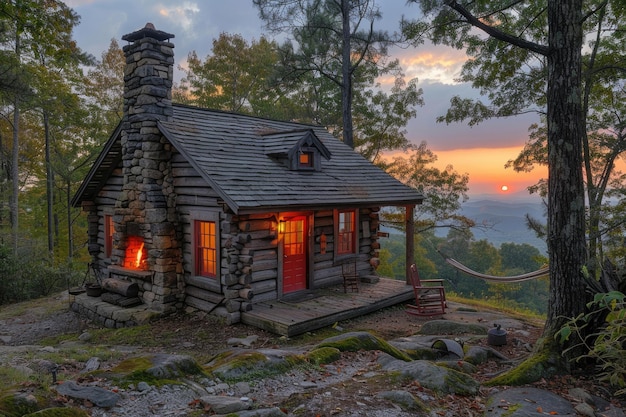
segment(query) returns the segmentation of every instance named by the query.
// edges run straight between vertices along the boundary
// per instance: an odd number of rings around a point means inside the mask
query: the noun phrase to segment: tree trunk
[[[547,319],[544,331],[544,337],[552,338],[568,318],[574,317],[584,311],[587,300],[583,270],[586,260],[585,227],[585,207],[582,168],[582,143],[584,131],[584,123],[582,111],[581,71],[582,25],[582,0],[548,0],[549,39],[547,108],[548,142],[548,251],[550,262],[550,294]],[[568,353],[570,357],[579,353],[573,350]]]
[[[18,250],[19,218],[18,214],[19,204],[18,195],[19,197],[19,172],[18,168],[19,162],[19,123],[20,119],[19,104],[19,100],[16,96],[14,103],[13,126],[13,138],[11,164],[11,180],[12,188],[9,208],[10,206],[10,214],[13,252],[16,256]]]
[[[66,182],[66,219],[67,223],[68,243],[68,262],[71,266],[73,258],[73,249],[74,245],[73,232],[72,212],[71,199],[71,183],[69,179]]]
[[[10,209],[10,214],[13,252],[16,256],[18,250],[19,216],[19,168],[19,132],[20,110],[20,101],[17,92],[14,99],[13,128],[13,138],[11,164],[11,171],[12,191],[9,205]],[[16,62],[20,62],[21,52],[20,25],[16,23],[15,38],[15,50]]]
[[[53,176],[50,149],[51,145],[50,142],[49,121],[48,112],[44,108],[43,117],[45,137],[45,156],[46,178],[47,217],[47,225],[49,258],[52,262],[54,255],[54,242],[53,235],[54,237],[53,222]]]
[[[351,44],[350,40],[351,36],[350,21],[350,0],[341,0],[342,10],[342,33],[343,37],[342,50],[342,108],[343,130],[343,142],[354,149],[353,132],[352,109],[352,81]]]

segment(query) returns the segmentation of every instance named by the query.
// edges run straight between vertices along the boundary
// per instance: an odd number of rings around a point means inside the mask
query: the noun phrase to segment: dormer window
[[[281,132],[274,132],[263,135],[264,139],[265,154],[274,159],[282,162],[286,164],[290,170],[309,172],[322,170],[322,159],[329,160],[331,156],[330,151],[316,135],[312,129],[305,130],[301,130]]]
[[[310,151],[301,151],[299,154],[299,168],[302,169],[311,169],[315,168],[315,156],[314,152]]]

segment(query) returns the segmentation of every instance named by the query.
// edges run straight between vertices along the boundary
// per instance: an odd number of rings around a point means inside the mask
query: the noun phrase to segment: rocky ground
[[[114,378],[108,378],[106,372],[124,360],[138,355],[157,354],[188,355],[201,364],[210,363],[216,355],[231,350],[303,353],[322,340],[349,332],[371,332],[397,346],[412,342],[429,321],[406,315],[401,305],[356,319],[338,323],[335,327],[290,339],[284,338],[243,325],[225,326],[216,318],[190,312],[162,319],[134,332],[99,329],[70,312],[66,295],[61,294],[45,300],[0,308],[0,380],[3,369],[10,368],[33,373],[29,380],[54,387],[68,380],[77,386],[101,389],[117,394],[115,406],[98,406],[93,400],[59,394],[55,402],[78,406],[94,417],[122,416],[127,417],[209,415],[218,414],[217,405],[206,399],[216,397],[251,403],[257,411],[247,415],[342,416],[399,416],[420,415],[441,416],[524,415],[563,415],[556,408],[557,399],[548,397],[548,406],[539,404],[538,392],[556,395],[573,406],[584,404],[583,393],[607,400],[585,412],[579,407],[578,415],[623,417],[620,400],[611,397],[611,391],[588,375],[558,377],[535,383],[520,394],[536,414],[516,414],[508,405],[511,400],[504,396],[493,405],[493,396],[509,391],[504,387],[482,387],[473,395],[441,394],[421,385],[418,380],[399,381],[380,370],[387,354],[372,349],[343,353],[338,360],[320,367],[295,367],[281,374],[248,381],[226,383],[217,378],[190,378],[160,387],[140,382],[126,386],[117,386]],[[474,369],[472,376],[478,383],[510,368],[528,355],[541,331],[541,323],[531,322],[489,311],[477,311],[452,303],[445,318],[448,322],[483,325],[486,329],[497,323],[507,330],[507,345],[489,346],[486,337],[472,337],[471,344],[498,353]],[[408,410],[399,398],[389,399],[386,395],[402,396],[408,394],[420,400],[429,410]],[[99,369],[103,374],[89,374],[88,369]],[[29,383],[22,383],[25,392],[33,386]],[[431,335],[453,339],[457,335]],[[54,367],[57,380],[54,384],[51,371]]]

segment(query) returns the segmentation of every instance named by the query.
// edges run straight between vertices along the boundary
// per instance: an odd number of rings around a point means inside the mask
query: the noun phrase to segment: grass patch
[[[480,310],[490,310],[500,312],[522,321],[524,321],[535,326],[543,326],[546,319],[545,314],[540,314],[527,309],[523,309],[507,307],[505,304],[497,305],[492,300],[474,299],[463,298],[451,292],[446,292],[446,296],[448,300],[470,306],[475,307]],[[467,311],[467,306],[463,308]]]
[[[136,326],[116,329],[103,328],[90,330],[92,337],[89,343],[96,344],[121,345],[126,345],[148,347],[155,347],[166,346],[174,343],[176,335],[172,332],[168,332],[160,330],[157,332],[148,324]]]
[[[69,308],[69,304],[66,293],[62,292],[56,294],[17,303],[9,304],[0,306],[0,320],[4,320],[23,316],[27,314],[36,318],[41,318],[46,316]]]
[[[5,387],[13,386],[17,385],[22,384],[30,380],[30,376],[29,373],[20,370],[12,367],[0,367],[0,379]]]

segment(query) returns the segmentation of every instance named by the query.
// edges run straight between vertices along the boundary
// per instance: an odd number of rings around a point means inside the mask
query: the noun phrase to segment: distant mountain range
[[[498,247],[503,243],[529,244],[540,250],[543,254],[547,254],[547,247],[545,242],[535,236],[534,232],[526,228],[526,214],[545,223],[546,219],[545,209],[540,199],[530,197],[526,194],[521,195],[491,195],[473,196],[466,202],[462,204],[461,214],[475,221],[478,226],[472,230],[476,240],[485,239]]]
[[[467,202],[462,203],[460,214],[465,216],[475,221],[478,226],[472,229],[475,240],[485,239],[497,247],[504,243],[528,244],[537,248],[542,254],[547,255],[547,246],[544,241],[536,237],[535,233],[526,227],[526,214],[540,221],[546,222],[546,214],[544,206],[540,198],[529,196],[526,192],[517,194],[494,195],[472,195]],[[398,230],[381,225],[381,231],[396,234],[400,233]],[[442,228],[434,233],[439,237],[445,237],[448,233],[448,229]]]

